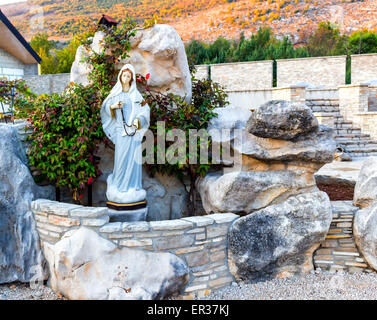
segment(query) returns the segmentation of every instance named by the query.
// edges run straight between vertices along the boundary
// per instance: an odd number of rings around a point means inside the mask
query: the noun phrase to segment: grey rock
[[[377,157],[370,157],[364,161],[363,165],[360,170],[358,178],[356,183],[354,195],[354,204],[359,207],[364,208],[370,205],[377,200]]]
[[[11,126],[0,124],[0,233],[0,283],[4,283],[16,281],[27,282],[31,280],[37,268],[42,268],[44,263],[43,256],[40,249],[39,239],[33,215],[30,210],[30,202],[38,198],[54,199],[54,189],[51,187],[40,187],[35,184],[28,167],[25,152],[19,139],[17,134],[17,130]]]
[[[177,177],[163,174],[155,174],[152,178],[144,169],[143,174],[143,187],[147,192],[148,212],[147,221],[155,221],[176,219],[180,219],[181,217],[186,215],[187,209],[188,193],[184,185]]]
[[[213,213],[229,212],[241,214],[247,214],[265,207],[285,200],[291,195],[306,192],[317,191],[313,176],[305,174],[305,171],[298,171],[282,170],[280,171],[256,171],[254,172],[242,171],[226,173],[221,172],[209,173],[198,183],[198,188],[202,201],[204,209],[208,214]]]
[[[356,245],[359,249],[363,255],[370,267],[377,271],[377,201],[370,206],[360,210],[356,212],[354,220],[353,229],[353,233]]]
[[[70,299],[77,300],[114,300],[136,300],[165,299],[180,292],[188,281],[189,269],[184,261],[171,253],[157,253],[125,248],[119,248],[112,242],[99,236],[96,232],[84,226],[68,235],[54,245],[46,243],[44,247],[44,252],[50,268],[50,284],[52,289]]]
[[[302,103],[296,102],[292,102],[281,100],[272,100],[258,107],[251,115],[247,124],[247,131],[259,137],[268,138],[287,140],[292,140],[301,135],[304,135],[317,129],[318,127],[318,121],[309,107]]]
[[[359,174],[361,168],[364,160],[360,160],[358,161],[344,162],[338,161],[334,161],[331,163],[325,164],[315,175],[315,177],[317,184],[338,185],[350,186],[355,187]]]
[[[303,194],[291,197],[287,200],[279,204],[270,206],[236,220],[232,225],[229,232],[229,260],[231,273],[238,279],[244,280],[268,277],[277,277],[313,271],[312,254],[319,244],[325,237],[329,229],[332,217],[331,205],[327,194],[323,192],[314,192],[316,193]]]
[[[332,128],[320,125],[318,129],[305,135],[301,135],[294,140],[290,141],[280,140],[265,138],[261,138],[247,132],[243,132],[242,143],[238,144],[233,143],[233,148],[239,152],[250,157],[263,161],[299,161],[319,163],[328,163],[333,161],[336,147],[336,143],[332,137],[333,133],[333,129]]]

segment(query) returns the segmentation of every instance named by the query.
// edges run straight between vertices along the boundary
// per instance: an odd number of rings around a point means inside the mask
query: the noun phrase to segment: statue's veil
[[[136,80],[136,73],[134,67],[130,64],[125,64],[121,69],[118,74],[117,78],[117,82],[106,99],[104,101],[101,108],[101,114],[103,129],[107,137],[114,142],[112,137],[115,137],[115,129],[116,121],[111,115],[109,106],[105,107],[110,98],[119,95],[122,91],[122,85],[120,79],[123,70],[128,69],[132,72],[133,80],[129,92],[128,91],[132,104],[131,115],[127,122],[130,127],[134,120],[136,108],[136,103],[140,104],[143,100],[143,98],[137,89]]]

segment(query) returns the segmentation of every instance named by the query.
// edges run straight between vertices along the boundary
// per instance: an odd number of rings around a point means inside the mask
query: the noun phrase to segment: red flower
[[[146,78],[145,76],[146,80],[148,80],[150,76],[150,73],[146,74]]]
[[[89,185],[93,183],[93,179],[94,178],[90,177],[87,182],[88,186]]]
[[[83,194],[80,194],[79,197],[81,200],[83,198]]]

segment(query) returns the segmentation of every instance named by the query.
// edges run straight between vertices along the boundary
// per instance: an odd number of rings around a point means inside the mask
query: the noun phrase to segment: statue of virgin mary
[[[109,176],[107,180],[107,189],[106,194],[108,201],[108,206],[113,209],[121,210],[129,206],[136,209],[140,208],[140,204],[145,203],[146,196],[146,192],[142,187],[142,153],[141,144],[144,133],[148,129],[150,120],[150,107],[145,103],[142,104],[143,98],[137,89],[136,84],[136,76],[134,66],[127,64],[123,66],[118,75],[116,84],[102,104],[101,115],[103,129],[106,135],[115,144],[114,167],[113,172]]]

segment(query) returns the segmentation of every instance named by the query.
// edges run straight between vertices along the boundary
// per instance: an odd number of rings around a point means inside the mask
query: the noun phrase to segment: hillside
[[[269,25],[276,35],[291,35],[295,42],[312,28],[317,25],[319,21],[330,21],[339,25],[342,32],[349,33],[362,28],[373,29],[377,28],[377,19],[374,18],[377,11],[377,0],[362,1],[346,0],[303,0],[260,1],[254,0],[138,0],[45,0],[30,0],[26,3],[0,6],[0,8],[28,39],[36,32],[42,29],[47,30],[53,39],[68,39],[73,34],[85,30],[96,22],[103,12],[117,19],[121,19],[127,15],[141,22],[155,14],[159,15],[163,20],[175,27],[184,41],[195,39],[211,41],[221,35],[227,38],[237,38],[242,30],[246,36],[256,31],[260,26]]]

